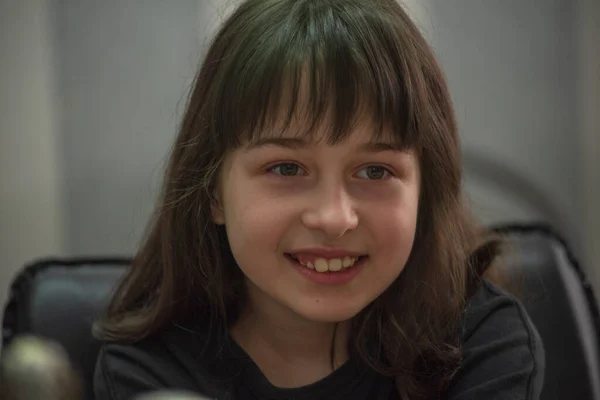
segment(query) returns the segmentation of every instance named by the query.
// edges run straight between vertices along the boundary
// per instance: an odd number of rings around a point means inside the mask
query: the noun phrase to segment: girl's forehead
[[[373,151],[384,150],[403,150],[402,142],[390,136],[375,135],[372,130],[362,129],[357,129],[347,133],[348,134],[341,139],[334,141],[325,133],[311,134],[304,133],[303,135],[284,132],[278,134],[264,135],[255,139],[251,142],[247,142],[244,147],[251,149],[268,145],[273,145],[290,148],[304,148],[317,146],[346,147],[369,149]]]
[[[287,147],[303,147],[323,145],[336,146],[341,146],[345,145],[369,147],[374,148],[383,146],[400,150],[404,148],[401,132],[397,132],[390,124],[380,123],[370,116],[364,114],[359,117],[348,117],[352,120],[344,130],[337,129],[335,123],[331,122],[326,118],[319,121],[312,121],[308,119],[301,121],[295,119],[285,122],[279,119],[269,126],[264,126],[257,131],[246,135],[242,142],[248,148],[261,146],[265,144],[278,144]]]

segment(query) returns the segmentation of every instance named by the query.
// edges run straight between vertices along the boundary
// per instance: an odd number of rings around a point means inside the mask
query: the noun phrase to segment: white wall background
[[[186,90],[190,83],[199,60],[198,0],[179,0],[175,3],[156,0],[135,3],[116,0],[97,1],[59,0],[51,1],[54,26],[54,44],[58,62],[57,86],[63,109],[61,121],[61,176],[65,180],[64,199],[66,218],[66,251],[70,254],[131,254],[154,203],[154,197],[162,172],[162,163],[175,135],[179,114],[184,106]]]
[[[578,0],[577,18],[578,78],[578,98],[579,110],[578,119],[581,132],[580,149],[582,155],[580,159],[582,190],[582,211],[583,215],[582,232],[582,244],[586,263],[592,282],[596,284],[597,296],[600,296],[600,130],[600,0]]]
[[[188,86],[208,35],[214,31],[230,0],[182,0],[175,3],[160,1],[22,0],[18,2],[0,1],[0,255],[0,300],[5,297],[10,278],[23,263],[47,255],[132,254],[152,208],[165,157],[174,135]],[[561,226],[584,259],[600,291],[600,253],[596,238],[600,237],[599,146],[600,72],[600,14],[597,0],[481,0],[407,0],[407,6],[433,45],[446,72],[454,98],[464,143],[469,193],[478,216],[485,222],[548,219]],[[522,190],[508,190],[506,182],[525,181]]]
[[[573,123],[577,121],[577,52],[575,32],[575,2],[559,0],[532,1],[510,0],[499,2],[485,1],[447,0],[434,2],[433,18],[435,44],[448,77],[463,137],[464,151],[468,161],[475,155],[479,161],[492,162],[512,171],[540,194],[538,197],[547,201],[551,217],[576,244],[579,238],[581,215],[580,183],[576,178],[581,172],[577,155],[579,148],[579,128]],[[534,204],[527,204],[528,195],[522,189],[515,193],[495,179],[492,185],[486,179],[491,176],[478,176],[478,164],[472,165],[466,164],[473,189],[493,190],[494,198],[505,206],[512,204],[521,217],[543,217],[537,200]],[[503,219],[506,209],[498,215],[495,203],[490,203],[490,196],[477,190],[472,190],[473,203],[485,219],[494,220]]]
[[[57,95],[54,64],[56,55],[53,43],[53,29],[49,16],[50,10],[47,0],[25,0],[18,2],[0,0],[0,252],[2,260],[0,264],[0,304],[5,298],[8,284],[17,268],[25,262],[37,257],[63,253],[66,248],[65,221],[67,210],[64,201],[64,182],[59,173],[59,163],[62,157],[60,123],[60,101]]]

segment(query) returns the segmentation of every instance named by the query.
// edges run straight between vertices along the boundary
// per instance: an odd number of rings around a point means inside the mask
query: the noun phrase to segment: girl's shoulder
[[[536,329],[519,300],[491,283],[485,281],[471,298],[461,321],[463,358],[459,369],[452,379],[445,398],[452,400],[478,398],[495,399],[514,398],[532,400],[538,400],[543,382],[544,356],[542,341]],[[220,338],[228,336],[209,335],[208,330],[201,327],[189,328],[174,324],[155,335],[134,344],[104,344],[98,358],[94,380],[94,389],[97,400],[114,400],[133,397],[145,392],[172,388],[202,393],[215,398],[228,391],[227,377],[231,378],[237,373],[233,370],[217,370],[217,365],[233,368],[241,366],[240,358],[230,359],[230,363],[223,363],[220,354],[228,354],[231,358],[232,352]]]
[[[97,360],[93,383],[96,400],[106,400],[129,399],[146,392],[164,389],[174,389],[202,393],[216,398],[223,388],[214,372],[208,368],[213,362],[217,345],[204,332],[173,324],[159,333],[132,344],[107,343],[102,346]]]
[[[539,334],[521,302],[514,296],[487,281],[483,281],[480,287],[470,299],[462,320],[462,347],[463,357],[460,368],[454,377],[449,389],[450,398],[475,398],[498,399],[503,398],[538,399],[542,388],[545,362],[543,344]]]
[[[463,335],[463,341],[466,345],[473,335],[480,335],[484,333],[518,332],[529,337],[532,341],[532,346],[541,341],[534,325],[527,313],[524,306],[516,297],[488,280],[482,280],[478,289],[469,300],[462,319]]]

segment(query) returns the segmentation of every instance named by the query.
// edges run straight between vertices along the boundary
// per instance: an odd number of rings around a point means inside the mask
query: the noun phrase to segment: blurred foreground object
[[[65,351],[56,343],[33,336],[26,335],[15,338],[9,346],[3,352],[0,368],[0,399],[7,400],[79,400],[83,397],[80,377],[72,367]]]
[[[190,393],[186,392],[174,391],[158,391],[160,392],[151,393],[139,396],[133,400],[212,400],[207,397],[200,395]]]

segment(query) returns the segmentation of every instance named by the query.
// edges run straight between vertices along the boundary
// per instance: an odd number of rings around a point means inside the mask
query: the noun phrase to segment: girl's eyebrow
[[[274,146],[287,148],[292,149],[306,148],[311,144],[305,140],[301,138],[270,137],[266,137],[264,138],[260,138],[248,144],[246,151],[252,150],[258,148],[268,146]]]
[[[400,152],[405,151],[400,144],[384,142],[372,141],[360,146],[360,150],[364,152],[371,153],[385,152],[386,151]]]
[[[261,138],[251,143],[247,146],[246,151],[252,150],[258,148],[268,146],[274,146],[292,149],[304,149],[310,146],[311,143],[302,138],[266,137],[268,138]],[[369,153],[374,153],[390,151],[397,152],[402,152],[403,148],[399,144],[376,141],[372,141],[361,145],[358,149],[358,151]]]

